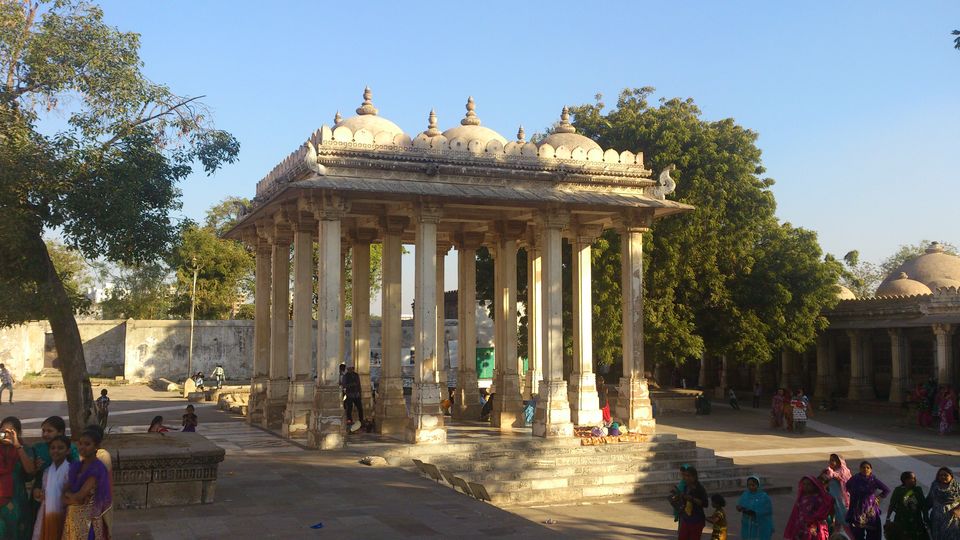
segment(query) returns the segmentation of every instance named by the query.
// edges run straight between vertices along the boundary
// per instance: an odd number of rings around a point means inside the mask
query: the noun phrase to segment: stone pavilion
[[[644,372],[642,301],[642,236],[657,219],[692,209],[666,198],[675,188],[667,169],[655,181],[639,153],[604,148],[574,130],[565,107],[556,130],[539,142],[527,141],[522,126],[512,141],[482,124],[472,97],[459,124],[441,132],[436,113],[430,111],[426,129],[412,136],[378,113],[368,88],[355,115],[321,127],[258,183],[254,202],[229,235],[246,243],[256,251],[255,365],[248,411],[249,421],[281,429],[288,437],[306,436],[311,446],[327,450],[344,445],[345,425],[337,371],[348,346],[363,382],[365,410],[374,407],[378,432],[414,443],[440,443],[446,440],[437,357],[438,325],[443,325],[443,257],[452,247],[458,251],[459,337],[455,416],[474,418],[478,411],[478,388],[475,366],[476,249],[486,245],[495,259],[495,401],[491,425],[504,429],[523,426],[521,382],[540,388],[532,434],[542,437],[571,436],[575,425],[597,424],[600,418],[591,351],[591,244],[604,229],[617,228],[622,240],[623,342],[624,374],[619,383],[619,418],[632,430],[653,433],[654,424]],[[403,244],[415,245],[415,363],[412,396],[408,407],[401,381],[401,256]],[[382,377],[374,397],[370,389],[369,251],[372,243],[382,243]],[[566,381],[563,377],[561,249],[565,240],[573,246],[574,373]],[[529,265],[530,370],[519,374],[517,358],[517,250],[527,249]],[[352,251],[352,342],[344,341],[344,254]],[[318,275],[317,354],[311,355],[313,275]],[[291,248],[293,252],[292,341],[289,333]],[[320,263],[313,269],[313,249]]]

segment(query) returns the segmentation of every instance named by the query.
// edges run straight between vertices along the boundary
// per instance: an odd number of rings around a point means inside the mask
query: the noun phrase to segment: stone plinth
[[[537,402],[532,430],[534,436],[545,437],[568,437],[573,436],[573,426],[571,419],[570,404],[568,400],[567,383],[562,381],[541,381],[539,389],[539,397]]]
[[[316,389],[313,409],[311,415],[311,423],[308,429],[308,444],[312,447],[322,450],[336,449],[343,448],[345,441],[345,421],[341,390],[338,386],[320,386]]]
[[[403,380],[399,377],[384,377],[380,383],[375,414],[376,418],[375,423],[377,434],[400,438],[405,432],[408,417],[406,404],[403,393]]]
[[[213,503],[219,463],[224,460],[225,451],[198,433],[169,432],[164,434],[152,433],[116,434],[108,436],[104,441],[103,448],[111,454],[113,473],[113,503],[115,509],[138,509],[171,506]]]
[[[264,411],[263,426],[270,429],[275,429],[280,428],[283,423],[288,399],[288,391],[290,384],[289,379],[269,379],[267,386],[266,399]]]
[[[291,382],[288,391],[288,399],[284,414],[282,431],[283,436],[288,438],[306,436],[310,422],[310,418],[313,406],[316,386],[315,382],[310,380]]]
[[[255,424],[261,424],[264,418],[264,414],[267,398],[267,377],[256,377],[252,380],[248,399],[247,418],[248,423]]]
[[[629,427],[630,432],[637,432],[645,434],[653,434],[655,430],[655,420],[653,419],[652,408],[646,378],[636,377],[621,378],[618,391],[619,397],[617,406],[616,417]]]
[[[440,389],[439,384],[428,382],[426,383],[418,383],[414,385],[411,404],[412,414],[406,427],[405,440],[414,444],[433,443],[441,443],[446,441],[446,431],[444,427],[443,415],[439,405]]]

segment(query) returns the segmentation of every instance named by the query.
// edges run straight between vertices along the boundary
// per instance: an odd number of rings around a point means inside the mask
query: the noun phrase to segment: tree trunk
[[[58,355],[67,399],[71,435],[76,438],[88,424],[92,414],[93,400],[92,388],[85,361],[82,342],[74,315],[74,307],[56,270],[40,234],[36,234],[33,239],[38,260],[44,265],[39,270],[38,281],[43,291],[43,295],[48,303],[46,313],[51,326]]]

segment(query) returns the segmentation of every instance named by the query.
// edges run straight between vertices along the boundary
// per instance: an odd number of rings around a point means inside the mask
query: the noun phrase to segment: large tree
[[[732,359],[754,363],[769,361],[775,348],[801,349],[811,344],[817,330],[823,323],[818,311],[831,302],[839,268],[835,262],[824,262],[813,233],[777,223],[771,179],[765,177],[756,133],[729,119],[710,121],[702,119],[700,110],[691,99],[662,99],[657,107],[649,103],[652,87],[622,91],[615,108],[607,111],[599,96],[596,103],[572,108],[578,130],[607,147],[644,151],[645,164],[657,172],[676,164],[677,189],[674,199],[694,205],[696,211],[657,222],[645,241],[645,269],[647,341],[655,363],[680,364],[703,353],[730,355]],[[594,327],[605,329],[595,342],[595,356],[604,363],[620,358],[619,343],[613,330],[619,326],[619,249],[617,235],[609,231],[595,246],[595,314]]]
[[[166,249],[176,233],[169,212],[180,207],[177,183],[190,174],[197,163],[209,174],[236,157],[240,146],[230,134],[212,128],[209,113],[197,97],[179,96],[165,85],[153,83],[143,74],[138,35],[106,25],[100,8],[78,0],[0,0],[0,299],[0,324],[14,324],[33,319],[49,319],[61,363],[71,425],[75,434],[85,426],[91,414],[92,393],[72,301],[43,241],[44,232],[57,230],[66,245],[79,250],[86,258],[138,265],[153,260]]]
[[[219,237],[215,229],[190,224],[184,228],[169,263],[176,273],[176,294],[171,313],[181,318],[189,318],[193,291],[193,281],[195,270],[197,275],[196,290],[196,319],[228,319],[232,317],[241,302],[249,293],[246,289],[252,282],[251,278],[254,268],[254,257],[240,242]]]

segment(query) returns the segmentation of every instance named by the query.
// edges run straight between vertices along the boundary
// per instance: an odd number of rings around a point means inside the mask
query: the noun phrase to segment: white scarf
[[[62,494],[67,486],[70,462],[65,459],[62,464],[58,466],[53,462],[43,473],[43,482],[44,501],[41,506],[35,525],[33,536],[34,540],[40,538],[45,514],[63,514]]]

